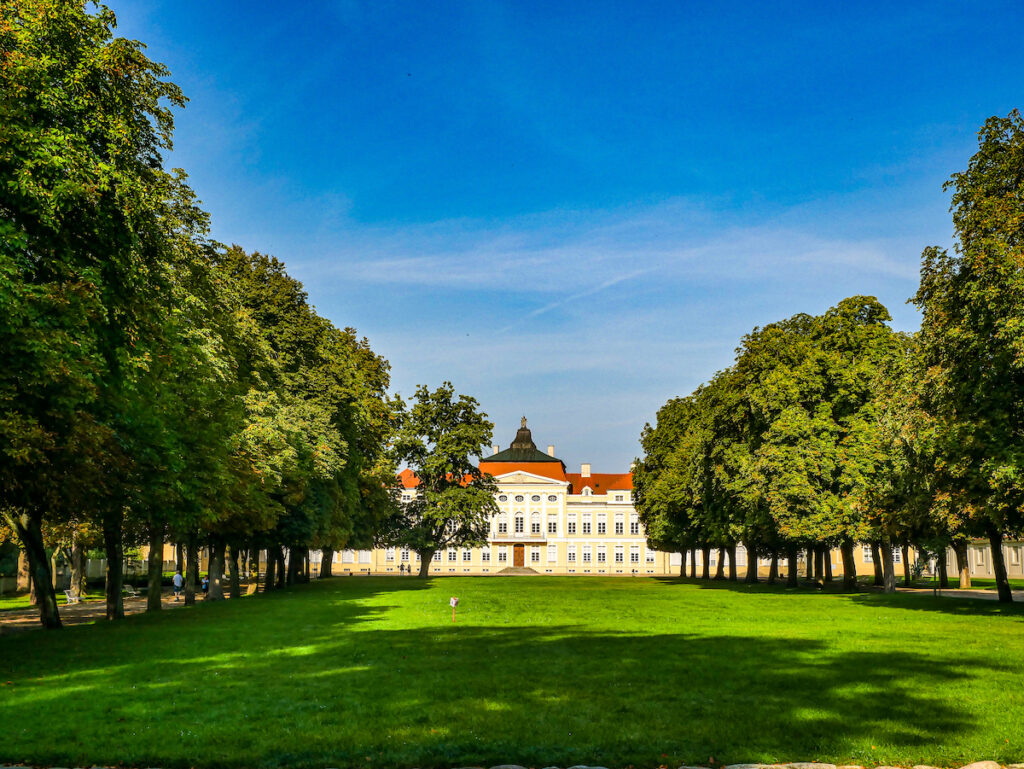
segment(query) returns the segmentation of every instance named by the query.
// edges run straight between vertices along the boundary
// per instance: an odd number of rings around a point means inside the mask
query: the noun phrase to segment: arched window
[[[536,535],[541,533],[541,518],[539,512],[533,512],[531,515],[531,533]]]
[[[515,533],[520,534],[524,533],[524,516],[521,514],[517,514],[514,521],[515,529]]]
[[[507,513],[501,513],[498,517],[498,534],[507,534],[508,530]]]

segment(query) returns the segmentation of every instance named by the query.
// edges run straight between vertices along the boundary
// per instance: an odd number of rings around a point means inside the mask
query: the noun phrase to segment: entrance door
[[[522,567],[525,565],[524,550],[524,545],[516,544],[514,547],[514,554],[513,565],[517,567]]]

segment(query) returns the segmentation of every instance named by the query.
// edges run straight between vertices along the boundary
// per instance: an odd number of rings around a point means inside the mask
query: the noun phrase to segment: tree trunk
[[[18,536],[27,559],[31,585],[35,588],[39,607],[41,624],[48,629],[56,629],[61,627],[59,612],[49,570],[49,562],[47,558],[41,530],[42,518],[41,514],[31,514],[24,512],[6,511],[4,515]]]
[[[989,528],[989,537],[992,556],[992,561],[999,602],[1013,602],[1013,597],[1008,578],[1002,546],[1003,540],[1003,535],[1001,531],[995,528]]]
[[[225,599],[223,582],[224,574],[225,550],[225,542],[219,537],[215,537],[211,540],[208,573],[208,588],[206,600],[213,601],[219,601]]]
[[[758,554],[755,548],[748,543],[744,543],[747,556],[747,565],[745,578],[745,582],[749,584],[754,584],[758,582]]]
[[[79,535],[75,534],[72,539],[71,556],[70,560],[71,570],[71,583],[70,588],[72,593],[80,598],[84,597],[86,593],[86,580],[85,569],[86,563],[84,546]]]
[[[959,588],[967,588],[971,587],[971,579],[968,555],[968,548],[966,542],[957,542],[953,547],[956,558],[959,575]]]
[[[241,589],[239,573],[239,554],[237,546],[233,545],[228,547],[228,564],[229,584],[230,598],[237,599],[241,597]]]
[[[841,553],[843,561],[843,584],[844,590],[856,590],[858,585],[854,551],[854,543],[850,540],[844,540],[841,544]]]
[[[728,577],[729,581],[737,581],[737,573],[736,554],[737,548],[735,544],[731,544],[725,549],[729,557],[729,575]]]
[[[714,579],[717,580],[723,580],[725,577],[725,552],[724,548],[720,547],[717,550],[716,569]]]
[[[16,587],[17,591],[23,591],[30,590],[30,585],[31,581],[30,576],[31,573],[28,556],[23,545],[19,551],[18,564],[17,583]]]
[[[163,522],[150,521],[149,533],[148,575],[147,598],[147,612],[153,612],[162,610],[163,553],[165,528]]]
[[[268,592],[276,588],[276,569],[277,561],[276,554],[273,547],[267,547],[265,580],[264,583],[264,592]]]
[[[799,584],[798,579],[797,566],[798,550],[796,546],[789,546],[787,554],[788,565],[787,572],[787,587],[798,587]]]
[[[815,580],[814,565],[814,548],[808,548],[805,553],[806,563],[806,580],[811,581]]]
[[[423,552],[417,551],[420,558],[420,567],[418,577],[423,578],[427,578],[429,575],[429,569],[434,550],[427,552]]]
[[[871,551],[874,570],[874,586],[884,586],[883,564],[879,544],[876,540],[870,544]]]
[[[332,567],[333,565],[334,549],[327,548],[321,550],[321,560],[319,578],[328,578],[333,576]]]
[[[823,585],[824,567],[825,558],[823,546],[819,545],[814,547],[814,563],[815,580],[819,585]]]
[[[297,583],[301,561],[301,557],[294,547],[289,547],[286,574],[286,585],[289,587]]]
[[[199,567],[199,547],[198,538],[195,533],[191,533],[186,538],[185,547],[186,567],[184,575],[184,582],[183,589],[185,606],[195,605],[196,596],[195,596]]]
[[[769,571],[768,580],[769,584],[774,584],[779,577],[779,564],[778,551],[774,548],[771,552],[771,561]]]
[[[907,543],[902,543],[901,548],[904,576],[904,586],[907,587],[911,586],[912,582],[911,565],[909,562],[909,547]]]
[[[690,560],[690,577],[695,579],[697,576],[697,548],[693,547],[689,548]]]
[[[822,548],[824,564],[824,582],[833,582],[832,557],[832,549],[823,545]]]
[[[116,620],[124,618],[123,590],[124,578],[123,530],[123,520],[119,513],[112,513],[104,516],[102,524],[106,566],[105,595],[106,600],[105,615],[106,620]]]
[[[705,581],[710,579],[710,559],[711,547],[705,545],[702,549],[702,577]]]
[[[891,541],[887,539],[882,541],[880,549],[882,560],[884,593],[894,593],[896,588],[893,553],[893,549]]]
[[[184,574],[186,568],[184,556],[183,544],[179,542],[175,544],[175,550],[176,570]]]
[[[275,555],[277,559],[277,587],[282,589],[286,586],[287,572],[286,556],[283,547],[278,546],[275,551]]]
[[[947,549],[944,547],[939,555],[937,555],[937,561],[939,581],[939,585],[940,589],[945,589],[949,587],[947,561],[946,562],[947,553]]]

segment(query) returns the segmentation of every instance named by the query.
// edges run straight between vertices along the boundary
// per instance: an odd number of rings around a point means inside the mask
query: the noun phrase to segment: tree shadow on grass
[[[323,604],[290,604],[287,591],[203,618],[203,611],[174,613],[161,622],[138,618],[131,634],[100,626],[79,630],[70,646],[55,633],[12,639],[0,651],[20,656],[17,664],[0,663],[7,685],[0,689],[0,717],[7,726],[0,742],[0,759],[64,765],[120,764],[180,767],[467,766],[515,762],[528,766],[589,764],[650,766],[715,761],[846,760],[946,764],[978,749],[975,742],[987,728],[958,698],[935,695],[1007,670],[983,659],[938,661],[907,651],[842,651],[821,641],[729,635],[599,633],[574,625],[498,628],[468,624],[382,629],[370,621],[401,602],[394,589],[420,590],[418,585],[387,590],[394,606],[367,605],[363,600],[385,589],[368,583],[364,589],[340,592]],[[202,620],[202,633],[189,632],[188,624]],[[233,612],[249,608],[244,624]]]
[[[670,577],[654,577],[655,581],[666,586],[690,586],[705,590],[714,590],[745,594],[771,594],[809,596],[821,595],[831,598],[844,598],[858,604],[883,606],[918,611],[942,613],[960,616],[1009,616],[1024,619],[1024,602],[1004,603],[989,599],[934,596],[920,593],[903,593],[887,594],[862,583],[857,591],[843,591],[840,583],[832,583],[824,590],[820,589],[812,582],[803,581],[797,588],[788,587],[783,583],[770,584],[763,581],[752,584],[736,581]]]

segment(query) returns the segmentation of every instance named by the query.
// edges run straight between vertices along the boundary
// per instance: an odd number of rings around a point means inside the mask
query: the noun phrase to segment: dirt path
[[[104,618],[105,610],[105,602],[101,600],[93,600],[70,605],[63,604],[59,606],[61,620],[64,625],[74,625],[91,623]],[[0,635],[31,629],[40,628],[39,611],[34,608],[0,612]],[[146,597],[132,598],[125,597],[124,602],[124,610],[126,615],[142,613],[146,610]],[[175,603],[172,592],[168,591],[163,595],[162,604],[163,609],[173,609],[184,605],[183,599]]]

